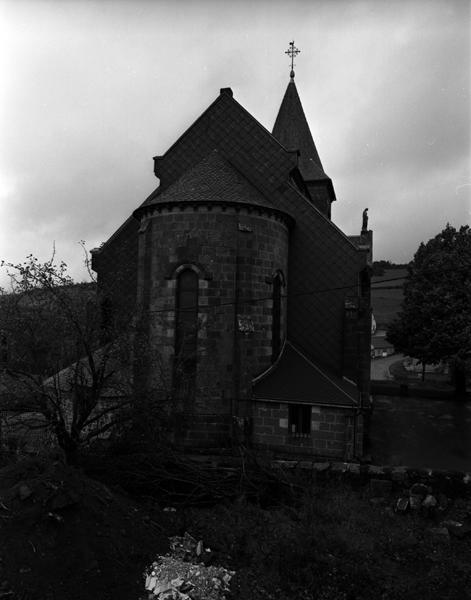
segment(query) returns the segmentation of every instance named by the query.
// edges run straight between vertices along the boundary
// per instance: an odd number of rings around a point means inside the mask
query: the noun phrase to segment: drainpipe
[[[240,393],[240,357],[238,331],[238,321],[239,299],[240,294],[239,287],[239,281],[240,277],[239,270],[239,220],[237,212],[235,218],[235,251],[234,274],[234,308],[233,331],[233,396],[231,400],[231,421],[238,413],[238,408],[237,404]]]
[[[357,431],[357,422],[358,414],[360,414],[360,410],[354,407],[353,412],[353,453],[352,451],[353,458],[358,458],[356,449]]]

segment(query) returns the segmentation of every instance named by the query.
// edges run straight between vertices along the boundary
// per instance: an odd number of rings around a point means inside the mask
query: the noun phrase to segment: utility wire
[[[273,295],[255,298],[240,298],[237,302],[231,301],[210,305],[200,305],[178,309],[179,312],[190,312],[196,310],[202,312],[229,306],[258,303],[273,299]],[[320,293],[324,293],[334,291],[339,291],[347,289],[355,289],[359,286],[356,284],[351,285],[313,290],[308,290],[301,292],[290,294],[282,294],[282,299],[314,295]],[[397,281],[403,281],[407,279],[408,275],[399,277],[384,279],[371,284],[370,288],[378,290],[385,289],[400,289],[400,286],[391,288],[383,287],[379,284]],[[154,314],[176,312],[176,307],[146,311]],[[440,269],[434,270],[424,271],[425,274],[433,273],[450,272],[450,269]],[[460,271],[464,269],[453,269],[453,271]]]
[[[189,307],[179,309],[179,312],[190,312],[196,309],[203,311],[222,307],[247,304],[251,304],[274,299],[272,295],[261,297],[240,298],[237,303],[233,301],[221,302],[211,305],[200,305]],[[324,293],[334,291],[339,291],[347,289],[358,289],[358,284],[352,284],[352,285],[327,288],[315,290],[308,290],[291,294],[281,294],[282,299],[297,297],[308,296],[320,293]],[[148,311],[154,314],[169,312],[175,312],[176,308],[167,308]],[[405,277],[401,277],[385,281],[403,280]]]

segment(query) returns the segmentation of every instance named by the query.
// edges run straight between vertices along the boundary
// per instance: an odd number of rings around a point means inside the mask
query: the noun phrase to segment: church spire
[[[306,181],[327,178],[325,174],[300,100],[294,80],[294,73],[292,70],[292,75],[283,98],[272,132],[273,136],[284,146],[289,150],[299,150],[300,154],[299,161],[299,166],[301,173]]]
[[[290,79],[285,93],[273,128],[272,135],[288,150],[297,150],[299,154],[298,163],[299,170],[306,184],[315,203],[321,207],[322,212],[330,216],[330,204],[335,198],[332,182],[324,170],[308,124],[294,80],[294,59],[300,51],[294,45],[294,40],[289,43],[289,48],[285,53],[291,58],[291,68]],[[320,195],[320,187],[325,189],[317,203],[314,198]]]

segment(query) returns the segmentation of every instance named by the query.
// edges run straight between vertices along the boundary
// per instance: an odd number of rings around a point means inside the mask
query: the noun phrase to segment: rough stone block
[[[344,462],[332,462],[331,465],[331,469],[333,473],[339,474],[347,472],[348,468],[348,463]]]
[[[361,465],[358,463],[349,463],[348,467],[348,471],[351,473],[355,475],[360,475],[361,471]]]
[[[379,466],[373,465],[369,465],[368,467],[368,471],[369,475],[384,475],[384,468]]]
[[[298,467],[305,470],[312,470],[313,466],[313,463],[310,461],[301,461],[298,463]]]
[[[392,470],[391,476],[393,481],[400,482],[406,481],[408,476],[406,467],[394,467]]]
[[[414,496],[418,496],[422,499],[429,494],[430,491],[428,486],[424,484],[420,483],[414,483],[410,489],[410,494]]]
[[[330,466],[330,462],[314,462],[313,465],[313,469],[318,472],[325,472],[329,470],[331,465]]]

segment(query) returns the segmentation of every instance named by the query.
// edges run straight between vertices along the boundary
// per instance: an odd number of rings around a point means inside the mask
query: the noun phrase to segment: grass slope
[[[407,269],[386,269],[383,275],[372,277],[372,284],[371,299],[374,317],[379,328],[386,327],[395,317],[400,309],[403,298],[403,284],[407,273]]]

